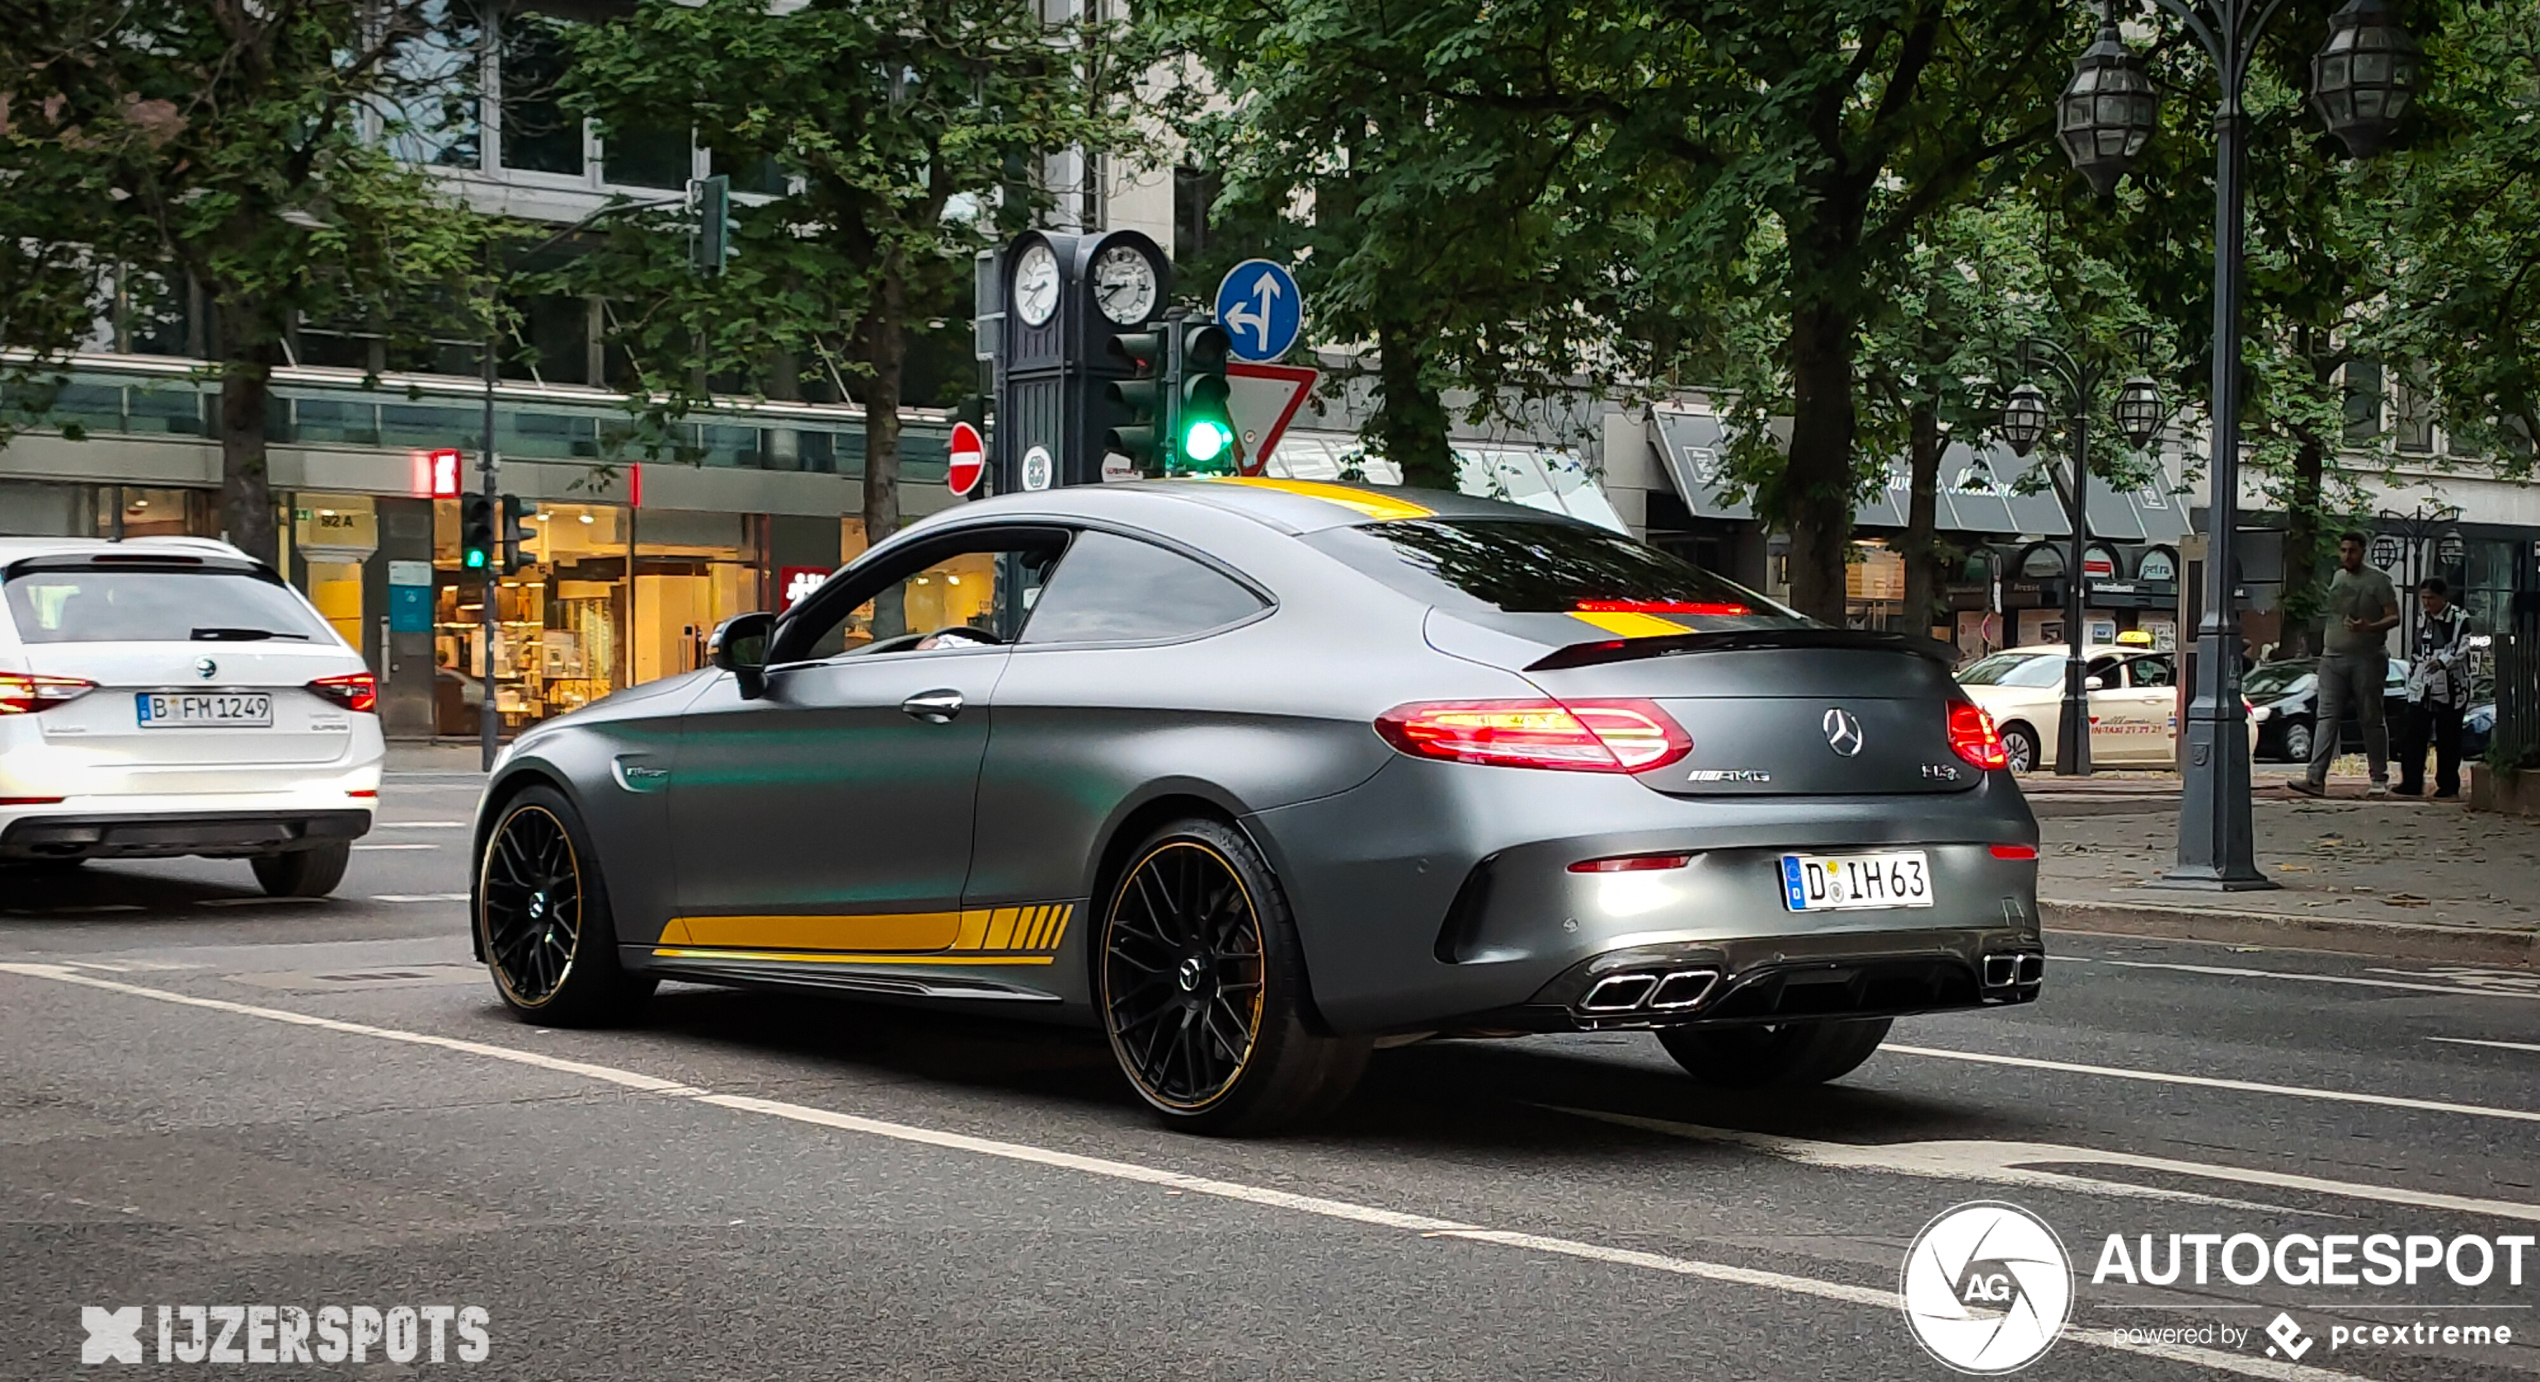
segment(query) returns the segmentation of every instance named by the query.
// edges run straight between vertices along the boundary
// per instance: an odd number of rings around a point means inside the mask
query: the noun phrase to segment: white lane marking
[[[1889,1044],[1881,1046],[1881,1052],[2188,1086],[2199,1087],[2540,1123],[2540,1112],[2373,1094],[2102,1066],[1978,1052]]]
[[[1890,1290],[1473,1225],[1334,1199],[1196,1176],[1125,1162],[818,1109],[807,1105],[706,1091],[630,1071],[543,1056],[518,1049],[347,1022],[95,978],[52,965],[0,962],[2,972],[330,1031],[429,1046],[565,1073],[581,1074],[627,1088],[844,1131],[1139,1183],[1438,1238],[1472,1241],[1889,1310],[1901,1308],[1898,1295]],[[2351,1374],[2188,1346],[2118,1341],[2111,1333],[2067,1326],[2062,1336],[2076,1344],[2153,1357],[2274,1382],[2364,1382]]]
[[[470,823],[462,820],[423,820],[419,821],[374,821],[373,829],[463,829],[468,827]]]
[[[2206,1196],[2125,1182],[2028,1169],[2040,1165],[2097,1165],[2540,1223],[2540,1204],[2468,1197],[2077,1146],[1994,1140],[1942,1140],[1874,1145],[1827,1142],[1687,1124],[1599,1110],[1549,1106],[1559,1112],[1696,1140],[1751,1147],[1800,1164],[1943,1179],[2026,1185],[2129,1196],[2185,1200],[2275,1212],[2283,1207]]]
[[[176,1004],[347,1034],[443,1049],[522,1064],[564,1074],[578,1075],[648,1093],[667,1095],[690,1095],[698,1093],[693,1087],[647,1075],[510,1048],[423,1033],[392,1029],[85,976],[60,965],[0,962],[0,972],[63,982]]]
[[[2505,1041],[2443,1037],[2437,1036],[2428,1038],[2436,1042],[2532,1052],[2540,1052],[2540,1044]]]
[[[436,850],[439,846],[426,842],[413,842],[411,843],[368,843],[354,844],[350,848],[356,851],[393,851]]]
[[[2215,976],[2258,978],[2463,995],[2540,998],[2540,992],[2459,984],[2437,984],[2208,965],[2097,959],[2089,962],[2118,967],[2175,971]]]
[[[2374,966],[2366,968],[2365,973],[2402,975],[2426,979],[2438,978],[2449,979],[2464,987],[2480,990],[2509,990],[2540,997],[2540,974],[2530,971],[2450,966],[2414,971]]]
[[[439,893],[393,894],[371,895],[369,900],[392,903],[426,903],[467,901],[469,894],[465,892],[443,892]]]

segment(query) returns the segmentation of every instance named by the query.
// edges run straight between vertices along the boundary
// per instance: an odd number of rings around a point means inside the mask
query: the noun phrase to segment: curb
[[[2041,898],[2038,905],[2043,926],[2050,931],[2263,946],[2425,961],[2440,961],[2512,968],[2540,968],[2540,933],[2430,924],[2356,920],[2181,906],[2154,906]]]

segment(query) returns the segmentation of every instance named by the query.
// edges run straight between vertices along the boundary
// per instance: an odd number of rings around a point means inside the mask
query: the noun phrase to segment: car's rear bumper
[[[1337,1031],[1392,1032],[1480,1027],[1656,1025],[1830,1016],[1973,1007],[2032,998],[2042,950],[2036,906],[2036,822],[2008,773],[1987,773],[1972,790],[1904,796],[1667,798],[1624,778],[1404,761],[1355,790],[1250,818],[1292,902],[1319,1013]],[[1932,906],[1791,912],[1783,894],[1780,858],[1783,853],[1921,852],[1929,871]],[[1622,973],[1709,975],[1697,994],[1681,982],[1663,1010],[1639,1004],[1593,1013],[1585,1001],[1598,979]],[[1571,872],[1571,864],[1612,855],[1687,853],[1681,867],[1621,872]],[[2011,983],[1986,984],[1988,957],[2009,956]]]
[[[365,807],[166,811],[88,811],[66,808],[11,811],[0,829],[0,860],[95,858],[144,858],[201,855],[220,857],[251,856],[310,849],[359,838],[370,830],[373,812]]]

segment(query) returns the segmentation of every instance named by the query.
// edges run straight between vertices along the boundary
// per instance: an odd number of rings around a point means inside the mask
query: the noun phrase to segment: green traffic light
[[[1201,419],[1192,423],[1185,432],[1182,451],[1188,459],[1203,463],[1213,461],[1227,450],[1233,439],[1230,429],[1214,419]]]
[[[469,569],[481,569],[487,565],[487,554],[484,550],[471,548],[464,552],[464,565]]]

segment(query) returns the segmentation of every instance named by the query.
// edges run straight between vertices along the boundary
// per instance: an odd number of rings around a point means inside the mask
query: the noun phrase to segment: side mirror
[[[2105,689],[2104,678],[2097,676],[2089,676],[2084,679],[2084,691],[2099,691]]]
[[[726,619],[713,631],[708,644],[709,661],[717,668],[734,674],[742,699],[756,699],[765,693],[765,665],[775,616],[765,612],[753,612]]]

